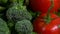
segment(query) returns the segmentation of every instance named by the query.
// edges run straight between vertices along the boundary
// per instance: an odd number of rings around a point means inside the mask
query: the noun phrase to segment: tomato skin
[[[44,21],[42,21],[39,19],[37,20],[35,20],[33,24],[34,28],[34,31],[38,33],[41,32],[41,28],[45,25]]]
[[[42,29],[41,33],[44,34],[60,34],[60,26],[59,28],[60,24],[60,18],[57,18],[53,20],[49,23],[51,24],[45,25],[47,26],[42,27]]]
[[[37,17],[41,18],[45,18],[43,17],[47,16],[47,13],[42,13]],[[54,19],[52,18],[57,18],[58,16],[56,14],[50,13],[51,18]]]
[[[59,2],[59,10],[60,8],[60,0],[58,0]]]
[[[51,5],[51,0],[30,0],[30,6],[32,10],[37,11],[44,13],[48,12],[48,10]],[[54,4],[54,7],[52,8],[50,12],[54,12],[55,11],[56,13],[59,7],[59,5],[58,0],[53,0]]]
[[[41,30],[45,27],[50,28],[46,26],[48,26],[44,20],[44,18],[42,17],[46,16],[46,12],[45,14],[42,14],[35,19],[33,23],[34,29],[34,31],[38,33],[39,34],[43,33],[43,34],[47,33],[42,31],[44,30]],[[58,18],[58,16],[54,14],[51,13],[51,16],[50,14],[51,18],[56,19],[54,18]],[[49,24],[49,26],[50,26],[50,25]],[[47,30],[46,29],[46,31],[47,31]]]

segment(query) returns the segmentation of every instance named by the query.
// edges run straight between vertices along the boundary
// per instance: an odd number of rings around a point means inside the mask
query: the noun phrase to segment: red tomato
[[[30,5],[29,5],[31,8],[32,9],[35,11],[40,11],[38,12],[46,13],[51,5],[51,3],[52,5],[51,0],[30,0]],[[54,5],[50,12],[54,12],[55,11],[56,13],[59,7],[59,3],[58,0],[53,0],[54,4]]]
[[[41,33],[44,34],[60,34],[60,18],[57,18],[53,20],[48,24],[41,28]]]
[[[44,33],[45,34],[45,32],[47,30],[43,31],[43,28],[45,28],[46,27],[49,28],[50,26],[54,24],[49,25],[50,23],[49,24],[46,24],[44,17],[46,16],[46,13],[45,14],[42,14],[39,16],[34,20],[33,25],[34,26],[34,31],[37,32],[38,34]],[[54,14],[51,13],[50,15],[52,19],[55,19],[58,18],[58,16]],[[46,34],[48,34],[47,32]],[[49,25],[49,26],[48,25]],[[47,26],[48,26],[48,27]],[[52,26],[53,27],[53,26]]]
[[[43,17],[47,16],[47,13],[41,13],[41,15],[37,17],[41,18],[45,18]],[[50,13],[50,15],[52,19],[58,17],[56,14]]]
[[[59,1],[59,10],[60,8],[60,0]]]

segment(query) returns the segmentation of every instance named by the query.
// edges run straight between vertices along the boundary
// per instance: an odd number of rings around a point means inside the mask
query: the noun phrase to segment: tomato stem
[[[54,2],[53,1],[55,0],[51,0],[51,5],[48,10],[47,15],[47,22],[45,23],[49,23],[51,21],[50,12],[51,10],[54,6]]]
[[[60,18],[60,8],[59,7],[58,12],[54,13],[57,14]]]

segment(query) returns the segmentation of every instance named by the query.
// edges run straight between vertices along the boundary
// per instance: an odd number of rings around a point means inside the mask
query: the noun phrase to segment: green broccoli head
[[[12,7],[7,10],[7,14],[6,15],[8,19],[15,21],[19,21],[24,19],[31,20],[32,19],[32,15],[27,11],[26,6],[19,6],[17,3],[17,5]]]
[[[23,5],[25,0],[9,0],[9,2],[14,3],[20,3],[18,4]]]
[[[25,19],[21,21],[18,21],[15,26],[15,28],[19,34],[32,34],[33,28],[33,27],[30,21]]]
[[[5,21],[0,18],[0,34],[10,34],[9,29]]]

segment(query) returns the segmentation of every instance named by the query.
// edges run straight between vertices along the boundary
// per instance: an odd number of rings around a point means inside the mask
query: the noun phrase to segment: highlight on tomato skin
[[[57,18],[53,20],[49,23],[51,24],[49,24],[42,28],[42,29],[41,33],[44,34],[60,34],[60,18]]]
[[[56,14],[50,13],[50,15],[53,20],[51,20],[51,22],[47,24],[46,23],[44,18],[46,16],[46,13],[44,14],[39,15],[33,22],[33,26],[34,26],[34,32],[37,32],[38,34],[43,33],[44,34],[46,33],[47,34],[51,33],[49,32],[51,27],[51,28],[57,25],[56,24],[58,25],[58,24],[60,24],[60,23],[58,23],[60,21],[60,18]],[[45,29],[45,30],[44,29]],[[43,30],[44,30],[44,31]],[[43,32],[44,32],[44,33]],[[48,33],[47,33],[48,32]]]
[[[37,12],[38,11],[44,13],[48,12],[48,10],[52,3],[51,2],[52,0],[30,0],[30,4],[29,5],[32,10]],[[50,12],[58,12],[59,6],[59,0],[53,0],[54,3],[54,5]]]

